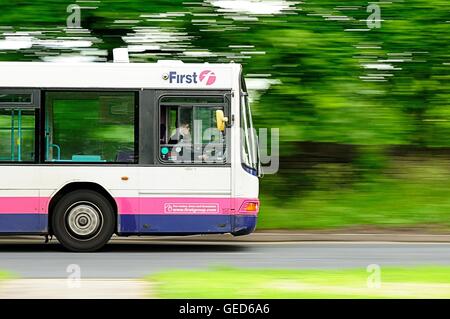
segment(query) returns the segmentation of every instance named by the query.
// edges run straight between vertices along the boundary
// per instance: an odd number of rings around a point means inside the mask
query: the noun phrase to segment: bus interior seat
[[[116,158],[116,162],[123,163],[133,163],[135,159],[135,156],[134,151],[130,150],[121,150],[123,151],[119,151]]]
[[[102,160],[100,155],[73,155],[72,157],[72,161],[77,162],[104,162],[104,160]]]

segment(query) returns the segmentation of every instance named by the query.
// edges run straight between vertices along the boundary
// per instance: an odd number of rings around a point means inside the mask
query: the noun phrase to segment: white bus
[[[114,233],[119,236],[142,235],[181,235],[230,233],[234,235],[244,235],[254,231],[259,207],[258,192],[260,171],[257,147],[257,138],[252,126],[252,118],[240,64],[186,64],[179,61],[161,61],[157,63],[77,63],[0,62],[0,235],[22,234],[55,235],[62,245],[72,251],[95,251],[104,246]]]

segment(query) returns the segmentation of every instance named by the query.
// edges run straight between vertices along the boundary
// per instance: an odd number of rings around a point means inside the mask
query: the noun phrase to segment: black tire
[[[89,190],[78,190],[70,193],[61,198],[55,206],[52,216],[52,229],[54,234],[59,241],[66,249],[76,252],[90,252],[99,250],[109,241],[115,229],[115,218],[114,211],[109,201],[99,193]]]

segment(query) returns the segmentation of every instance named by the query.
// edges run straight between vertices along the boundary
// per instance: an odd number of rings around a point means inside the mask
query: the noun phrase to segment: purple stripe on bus
[[[171,215],[163,214],[135,215],[129,214],[119,216],[119,234],[123,235],[132,234],[170,234],[175,235],[198,234],[231,233],[235,235],[245,235],[254,231],[256,226],[257,217],[250,215]]]
[[[6,214],[2,213],[4,214],[0,214],[0,233],[7,234],[21,233],[22,234],[43,234],[47,233],[48,229],[48,222],[47,215],[41,214]]]

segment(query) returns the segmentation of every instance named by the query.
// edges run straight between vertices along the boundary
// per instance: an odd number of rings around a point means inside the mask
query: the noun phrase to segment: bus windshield
[[[242,162],[244,169],[255,176],[259,176],[259,158],[258,145],[256,131],[253,126],[252,119],[252,114],[247,92],[246,91],[245,81],[242,79],[241,106],[241,125],[242,135],[241,133],[242,141]]]

